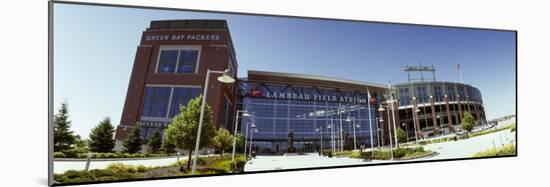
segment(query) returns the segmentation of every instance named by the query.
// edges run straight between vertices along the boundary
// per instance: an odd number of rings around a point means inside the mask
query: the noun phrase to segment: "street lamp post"
[[[243,113],[243,117],[250,117],[251,115],[245,110],[238,110],[236,113],[236,118],[234,130],[233,142],[232,157],[232,162],[234,162],[235,153],[236,145],[236,139],[238,123],[239,117],[239,113]]]
[[[440,122],[440,126],[441,136],[445,135],[444,134],[443,123],[443,116],[441,115],[437,115],[437,120],[438,118]]]
[[[418,112],[420,112],[420,110],[419,109],[415,107],[413,114],[413,119],[415,134],[415,142],[419,141],[418,140],[418,131],[417,127],[416,120],[418,117]]]
[[[331,148],[333,155],[334,153],[334,148],[335,150],[334,146],[335,148],[334,138],[332,124],[328,124],[330,125],[327,125],[327,130],[330,130],[331,138]]]
[[[384,145],[385,144],[380,127],[382,125],[383,119],[384,118],[380,117],[377,120],[377,128],[378,144],[378,148],[380,148],[380,145]]]
[[[248,131],[248,127],[250,123],[246,123],[245,137],[244,139],[245,143],[244,141],[245,146],[244,144],[244,149],[243,153],[246,158],[247,152],[247,147]]]
[[[249,156],[251,156],[253,145],[253,134],[258,132],[258,130],[254,127],[256,126],[252,127],[251,132],[250,144],[249,149]]]
[[[346,122],[350,122],[353,126],[352,129],[353,127],[353,131],[354,145],[354,150],[356,150],[356,130],[355,125],[356,127],[355,121],[355,117],[349,117],[348,115],[348,119],[347,117]]]
[[[204,113],[206,104],[206,99],[208,90],[208,86],[210,75],[210,73],[215,73],[222,74],[222,76],[218,77],[218,81],[222,82],[223,83],[232,83],[236,81],[233,77],[232,73],[228,68],[224,71],[213,71],[209,69],[208,68],[206,75],[203,94],[202,97],[201,110],[199,120],[198,129],[196,137],[195,151],[193,161],[192,171],[191,174],[193,175],[196,169],[197,162],[199,154],[198,154],[200,142],[200,139],[204,117]]]
[[[389,143],[390,141],[390,152],[391,160],[393,160],[393,144],[391,140],[391,128],[388,132],[390,136],[389,141],[390,139]],[[378,110],[379,112],[383,113],[385,110],[382,106],[381,104],[380,107]],[[389,112],[386,112],[388,117],[389,120]],[[381,119],[380,118],[380,122],[382,122],[385,120]]]
[[[402,126],[405,126],[406,135],[407,143],[409,142],[409,137],[408,124],[406,123],[402,123]]]
[[[388,89],[390,96],[390,100],[391,102],[387,104],[391,104],[392,119],[393,119],[392,121],[394,129],[394,136],[396,147],[397,148],[399,147],[398,143],[397,134],[397,130],[395,115],[395,111],[394,107],[396,100],[394,100],[391,86],[391,82],[389,83],[388,84]]]
[[[339,151],[341,151],[342,153],[344,144],[343,142],[344,140],[343,134],[342,119],[342,115],[343,111],[339,111],[341,110],[340,106],[338,109],[339,121],[340,126],[339,129],[339,138],[340,144]]]
[[[250,127],[251,128],[250,135],[250,140],[249,144],[250,144],[248,147],[249,151],[248,152],[248,156],[252,155],[251,154],[252,147],[251,149],[252,144],[252,140],[253,134],[255,130],[256,126],[255,123],[252,123]]]
[[[322,154],[323,148],[323,135],[322,126],[321,126],[317,128],[316,127],[315,131],[320,133],[320,151]]]
[[[361,131],[361,127],[359,123],[354,123],[354,127],[359,128],[360,132]],[[361,151],[363,151],[364,143],[362,145],[361,142],[359,143],[363,146],[361,146]],[[354,131],[354,135],[355,137],[355,133]]]
[[[370,92],[368,86],[367,89],[367,95],[368,93],[367,102],[367,108],[369,115],[369,125],[370,139],[371,151],[374,151],[373,138],[372,127],[372,123],[371,108],[370,103],[371,105],[371,97]]]

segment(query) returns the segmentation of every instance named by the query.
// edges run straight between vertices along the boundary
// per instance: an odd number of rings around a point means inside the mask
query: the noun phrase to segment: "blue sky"
[[[190,12],[56,4],[54,14],[54,111],[58,109],[61,102],[67,101],[74,131],[83,137],[88,137],[89,131],[105,117],[110,117],[114,125],[118,125],[124,102],[136,51],[142,32],[148,27],[151,20],[176,19],[227,19],[235,47],[239,66],[239,77],[246,77],[246,70],[259,70],[320,75],[385,84],[389,78],[393,83],[407,82],[407,75],[400,70],[407,64],[414,65],[423,64],[436,66],[437,80],[460,82],[459,75],[456,69],[456,64],[460,64],[465,82],[479,88],[482,94],[488,119],[515,113],[515,54],[515,33],[511,32],[390,24],[307,19]]]

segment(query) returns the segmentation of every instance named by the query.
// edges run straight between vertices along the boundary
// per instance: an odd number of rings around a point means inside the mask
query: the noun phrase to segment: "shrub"
[[[76,170],[68,170],[63,174],[69,179],[71,179],[76,178],[80,176],[80,172]]]
[[[351,158],[364,159],[372,159],[372,152],[368,151],[370,152],[352,152],[350,156]]]
[[[132,173],[138,172],[137,171],[136,167],[130,165],[126,165],[122,163],[118,162],[110,164],[109,164],[106,169],[112,171],[116,173],[121,173],[125,172]]]
[[[381,150],[379,151],[375,151],[372,157],[372,159],[379,160],[390,160],[391,158],[391,152],[388,150]]]
[[[62,152],[64,153],[66,158],[77,158],[77,157],[79,153],[78,154],[77,150],[73,149],[68,149],[70,150],[66,150]]]
[[[230,165],[231,169],[238,172],[242,172],[244,171],[244,167],[247,161],[245,157],[243,156],[238,156],[240,157],[236,157],[234,162],[231,162]]]
[[[219,171],[221,173],[230,173],[231,169],[231,160],[223,160],[225,161],[217,162],[208,167],[209,169],[213,169]]]
[[[149,168],[151,167],[142,166],[144,165],[140,165],[138,166],[137,167],[137,172],[141,172],[139,173],[145,172],[151,169]]]
[[[349,156],[353,153],[350,151],[345,151],[341,152],[337,152],[333,155],[336,157],[351,157]]]
[[[68,179],[68,177],[66,175],[62,174],[54,174],[54,181],[58,182],[62,182],[60,183],[67,181]]]
[[[64,153],[60,152],[54,152],[53,157],[56,158],[65,158],[66,156]]]
[[[90,170],[89,173],[96,177],[101,177],[112,176],[116,174],[111,170],[101,169],[100,169],[92,169],[94,170]]]

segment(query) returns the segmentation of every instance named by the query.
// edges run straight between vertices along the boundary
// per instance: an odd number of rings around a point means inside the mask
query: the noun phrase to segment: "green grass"
[[[471,157],[486,157],[501,156],[505,156],[516,155],[516,145],[514,144],[509,144],[501,147],[488,149],[488,150],[476,153]]]

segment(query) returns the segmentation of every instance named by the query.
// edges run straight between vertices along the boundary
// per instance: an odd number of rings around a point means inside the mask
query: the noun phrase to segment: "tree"
[[[402,143],[407,141],[407,136],[405,131],[401,128],[397,128],[397,138],[399,143]]]
[[[137,125],[136,125],[124,142],[124,151],[128,153],[136,153],[140,151],[141,149],[142,141],[140,135],[140,127]]]
[[[237,134],[236,138],[235,149],[236,152],[244,149],[245,140],[244,139],[244,135],[240,134]]]
[[[54,151],[57,152],[61,152],[70,149],[75,142],[75,138],[73,134],[73,131],[70,131],[71,126],[71,122],[68,118],[68,105],[66,102],[62,102],[60,108],[57,113],[54,117],[53,125],[54,131]]]
[[[88,143],[89,141],[81,138],[78,134],[77,136],[76,134],[75,139],[74,149],[76,153],[87,153],[89,152]]]
[[[166,135],[166,140],[173,144],[180,149],[188,150],[189,154],[187,169],[190,169],[190,164],[192,152],[195,148],[196,141],[202,100],[202,96],[193,99],[188,102],[187,106],[180,106],[180,113],[173,118],[172,122],[165,131]],[[216,132],[213,120],[213,113],[210,106],[206,103],[201,135],[200,136],[200,140],[199,148],[210,145],[212,138]]]
[[[113,125],[112,125],[109,117],[105,117],[97,126],[93,128],[89,136],[90,136],[89,149],[93,152],[111,152],[115,145],[114,134],[114,129]]]
[[[472,115],[468,112],[464,112],[462,122],[461,124],[461,128],[469,132],[469,133],[473,130],[474,126],[474,121],[475,121]]]
[[[228,147],[232,146],[233,138],[233,137],[229,131],[225,129],[221,128],[219,128],[216,132],[216,134],[212,141],[213,146],[221,152],[221,156],[222,158],[225,151]]]
[[[166,136],[165,135],[163,142],[162,140],[161,150],[165,153],[174,153],[176,152],[175,148],[176,148],[174,144],[168,141],[167,140]]]
[[[150,152],[152,153],[156,153],[160,150],[162,143],[162,137],[160,131],[161,130],[157,130],[149,140],[147,144]]]

